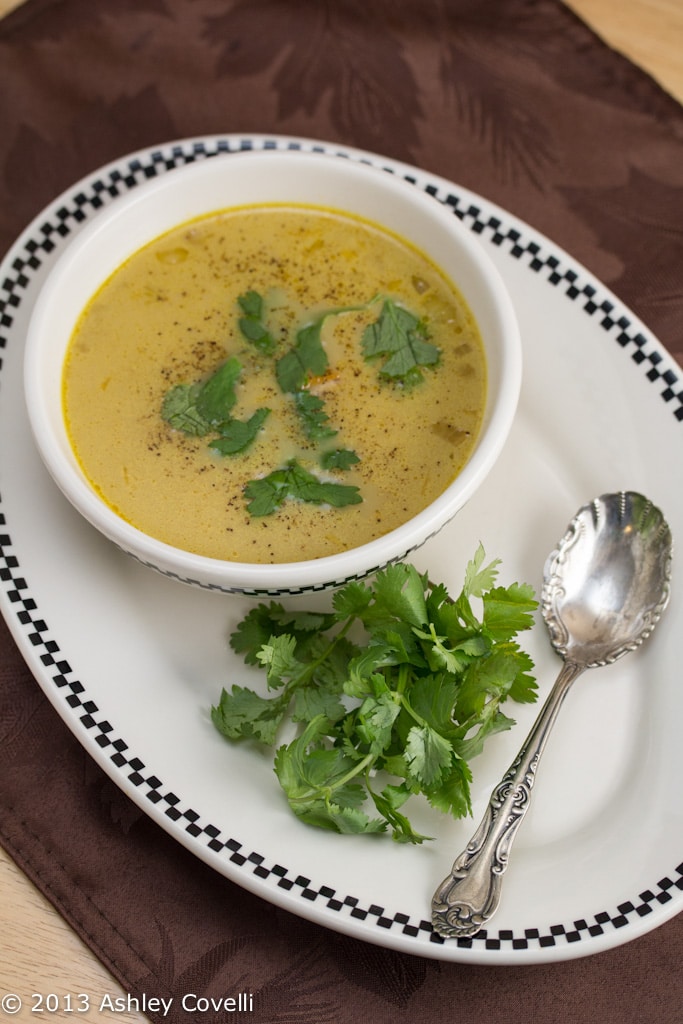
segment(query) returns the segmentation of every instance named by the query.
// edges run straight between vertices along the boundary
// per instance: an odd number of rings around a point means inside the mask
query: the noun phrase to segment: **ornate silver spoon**
[[[653,630],[669,599],[672,552],[671,532],[660,510],[644,497],[631,491],[601,496],[579,510],[545,565],[541,604],[553,647],[564,660],[563,667],[523,746],[504,778],[493,790],[487,809],[473,838],[454,863],[450,874],[437,889],[432,900],[432,923],[436,931],[446,937],[469,937],[482,928],[497,908],[511,846],[529,805],[539,759],[561,706],[572,683],[585,669],[604,666],[640,646]]]

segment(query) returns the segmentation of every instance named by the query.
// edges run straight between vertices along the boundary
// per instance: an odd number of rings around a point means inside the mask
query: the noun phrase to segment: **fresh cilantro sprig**
[[[536,700],[532,661],[515,640],[518,633],[531,627],[537,602],[527,584],[496,585],[498,561],[486,564],[481,544],[467,568],[463,590],[453,601],[443,585],[434,586],[410,564],[396,564],[377,574],[372,584],[352,582],[335,593],[332,612],[287,611],[279,603],[261,604],[251,610],[231,636],[231,646],[248,663],[264,669],[267,696],[235,684],[211,711],[213,723],[229,740],[250,739],[273,747],[284,721],[298,723],[299,735],[276,749],[274,770],[293,812],[306,823],[341,833],[390,832],[397,842],[422,843],[427,837],[417,832],[402,809],[409,798],[421,794],[437,810],[459,817],[471,812],[469,760],[481,751],[486,738],[514,724],[500,709],[507,699],[523,702]]]
[[[251,445],[270,413],[269,408],[261,407],[246,421],[231,419],[219,425],[219,437],[209,443],[210,448],[222,455],[232,455],[243,451]]]
[[[243,336],[258,350],[267,355],[273,355],[277,348],[277,342],[265,326],[264,319],[265,308],[262,296],[254,290],[249,290],[238,297],[238,304],[242,313],[238,320],[238,326]]]
[[[190,436],[204,437],[211,433],[218,434],[217,438],[209,442],[209,447],[222,455],[235,454],[243,451],[254,441],[270,412],[268,408],[259,408],[246,422],[233,418],[230,413],[237,401],[236,386],[242,370],[240,362],[233,357],[226,360],[203,382],[176,385],[167,392],[162,403],[161,416],[174,428]]]
[[[235,357],[226,360],[204,381],[191,384],[178,384],[166,393],[162,405],[161,415],[172,427],[189,435],[204,436],[214,430],[220,424],[229,420],[232,409],[236,402],[236,385],[243,367]]]
[[[359,457],[353,450],[337,448],[323,452],[320,457],[320,464],[324,470],[341,470],[346,471],[361,461]]]
[[[385,299],[379,318],[365,329],[362,339],[362,347],[365,358],[371,360],[381,357],[386,357],[380,369],[381,376],[408,384],[417,383],[423,379],[420,367],[434,366],[439,360],[439,349],[429,341],[429,335],[425,323],[404,307],[389,299]]]
[[[296,393],[304,389],[310,377],[322,377],[326,372],[330,363],[322,341],[322,329],[327,318],[332,313],[325,313],[306,325],[297,332],[295,342],[288,352],[276,362],[276,377],[282,393]]]
[[[311,379],[323,377],[329,368],[329,360],[322,341],[322,329],[327,318],[347,310],[338,309],[325,312],[297,332],[295,343],[290,350],[276,362],[275,371],[277,381],[282,392],[293,396],[295,410],[299,418],[304,434],[308,440],[319,441],[333,436],[338,432],[330,424],[323,399],[307,389]]]
[[[336,435],[338,431],[329,425],[329,418],[325,409],[324,401],[318,396],[307,390],[303,390],[296,393],[294,397],[295,407],[305,435],[311,441],[321,441]]]
[[[296,460],[292,460],[285,466],[271,472],[267,476],[249,481],[243,491],[248,500],[247,509],[252,516],[257,517],[268,515],[279,509],[285,500],[292,499],[314,504],[327,504],[334,507],[344,507],[348,505],[360,503],[362,499],[359,490],[356,486],[341,484],[322,480],[306,470]]]

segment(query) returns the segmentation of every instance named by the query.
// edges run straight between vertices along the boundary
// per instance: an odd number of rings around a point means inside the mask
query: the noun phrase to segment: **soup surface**
[[[93,487],[116,512],[139,529],[171,545],[214,558],[263,564],[323,557],[369,541],[402,524],[433,501],[457,475],[471,454],[482,420],[486,394],[485,356],[477,327],[460,294],[433,263],[407,243],[375,225],[336,211],[277,205],[224,211],[180,226],[138,251],[110,277],[86,307],[71,341],[64,367],[63,394],[66,424],[76,456]]]

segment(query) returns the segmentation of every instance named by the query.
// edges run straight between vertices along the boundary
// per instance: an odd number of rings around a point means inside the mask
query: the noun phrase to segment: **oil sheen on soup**
[[[400,526],[431,503],[457,476],[472,452],[482,420],[486,396],[486,364],[478,327],[457,289],[423,253],[378,226],[341,212],[311,207],[274,206],[226,210],[177,227],[134,254],[107,280],[83,312],[68,349],[63,380],[64,411],[71,443],[84,473],[100,496],[126,521],[165,543],[206,556],[240,562],[277,563],[327,556],[367,542]]]

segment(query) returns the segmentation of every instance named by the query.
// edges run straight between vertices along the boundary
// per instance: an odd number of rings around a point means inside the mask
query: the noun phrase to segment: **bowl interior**
[[[59,486],[84,516],[120,545],[144,558],[201,572],[201,564],[214,561],[169,549],[124,523],[93,493],[72,452],[63,418],[60,382],[65,354],[75,326],[86,304],[107,278],[134,252],[160,235],[186,221],[226,208],[271,203],[307,204],[340,210],[368,219],[401,236],[426,253],[456,285],[476,318],[484,344],[488,374],[486,410],[477,445],[462,473],[440,498],[411,522],[367,546],[372,552],[358,554],[362,549],[317,560],[316,574],[322,581],[332,568],[319,563],[336,562],[332,577],[359,571],[402,556],[440,527],[465,502],[494,462],[511,425],[519,391],[521,360],[518,334],[512,307],[499,275],[478,243],[459,223],[454,214],[416,187],[383,170],[330,155],[268,152],[225,155],[177,170],[138,188],[104,210],[76,237],[56,263],[41,292],[32,317],[27,340],[25,381],[31,425],[42,457]],[[281,578],[292,570],[283,564],[276,566],[251,566],[256,577]],[[225,574],[227,563],[217,563]]]

